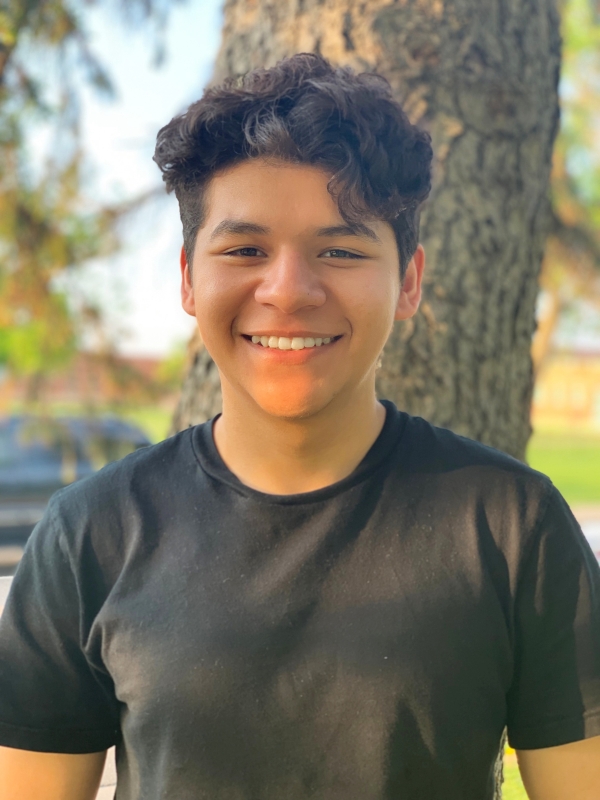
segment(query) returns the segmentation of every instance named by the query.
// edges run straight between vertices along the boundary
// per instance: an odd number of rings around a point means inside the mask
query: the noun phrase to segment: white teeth
[[[300,350],[307,348],[318,347],[332,342],[334,337],[319,338],[307,337],[293,337],[261,336],[254,335],[250,337],[253,344],[260,344],[264,347],[283,350]]]

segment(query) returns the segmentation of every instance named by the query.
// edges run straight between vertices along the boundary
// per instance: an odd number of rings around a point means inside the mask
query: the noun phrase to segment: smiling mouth
[[[342,338],[342,335],[327,337],[288,337],[266,336],[253,336],[242,334],[243,338],[256,345],[266,348],[282,350],[294,350],[296,351],[318,347],[331,344]]]

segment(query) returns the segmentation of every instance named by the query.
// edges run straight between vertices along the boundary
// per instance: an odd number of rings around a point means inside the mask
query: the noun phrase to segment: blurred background
[[[221,3],[135,2],[73,2],[13,3],[9,13],[0,15],[0,574],[12,575],[25,540],[54,490],[145,444],[166,437],[185,371],[187,344],[194,326],[179,304],[178,256],[181,240],[177,203],[166,195],[152,157],[157,130],[199,96],[210,75],[220,36]]]
[[[39,2],[8,1],[8,12],[0,11],[0,446],[0,571],[10,575],[20,554],[24,538],[40,514],[50,492],[129,451],[167,436],[190,359],[188,347],[194,324],[180,309],[178,293],[178,255],[181,239],[176,201],[164,194],[152,156],[157,130],[198,96],[210,78],[221,41],[223,15],[220,0],[57,1]],[[574,509],[600,552],[600,9],[596,0],[568,0],[560,4],[563,49],[560,91],[562,118],[551,171],[552,225],[541,270],[536,332],[532,344],[535,385],[531,412],[534,431],[527,448],[527,461],[552,478]]]

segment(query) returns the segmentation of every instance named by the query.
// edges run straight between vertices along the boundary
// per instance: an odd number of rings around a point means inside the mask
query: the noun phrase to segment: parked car
[[[42,515],[50,497],[57,489],[91,474],[109,462],[114,461],[137,449],[149,445],[150,441],[140,428],[114,417],[91,418],[73,417],[45,418],[21,415],[16,415],[0,420],[0,545],[23,545]]]

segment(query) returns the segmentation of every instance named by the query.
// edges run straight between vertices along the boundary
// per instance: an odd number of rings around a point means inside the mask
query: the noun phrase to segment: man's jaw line
[[[223,391],[223,410],[220,420],[224,418],[236,420],[234,427],[242,420],[242,430],[238,432],[245,439],[250,432],[247,428],[248,417],[252,417],[262,430],[261,436],[269,430],[279,430],[285,437],[293,432],[292,439],[299,437],[295,445],[307,444],[316,433],[318,441],[334,429],[337,422],[349,412],[354,417],[362,405],[379,405],[375,390],[375,377],[374,370],[372,376],[366,376],[348,397],[344,391],[334,391],[321,398],[316,407],[310,401],[304,407],[286,408],[286,403],[276,410],[267,408],[242,386],[230,383],[226,376],[220,375]],[[283,357],[295,355],[292,353],[282,353]],[[276,400],[276,396],[268,399]],[[276,358],[278,353],[272,353]],[[274,404],[267,402],[267,406]]]

